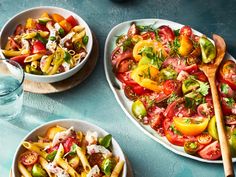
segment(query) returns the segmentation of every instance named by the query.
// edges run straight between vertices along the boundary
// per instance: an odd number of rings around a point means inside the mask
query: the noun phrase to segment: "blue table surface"
[[[0,0],[0,26],[3,26],[8,19],[17,13],[28,8],[46,5],[62,7],[75,12],[85,19],[95,33],[99,41],[100,47],[100,56],[96,68],[87,80],[80,85],[68,91],[56,94],[42,95],[27,93],[24,96],[23,115],[19,119],[11,121],[6,121],[0,120],[1,129],[0,134],[0,176],[4,177],[8,176],[11,166],[13,156],[16,148],[24,136],[35,127],[52,120],[64,118],[74,118],[88,121],[102,127],[113,135],[120,145],[131,163],[135,177],[169,177],[173,176],[178,177],[219,177],[224,176],[224,173],[222,164],[209,164],[200,162],[179,156],[170,151],[143,134],[127,117],[119,106],[105,78],[103,63],[103,53],[105,40],[108,33],[115,25],[121,22],[134,19],[147,18],[159,18],[166,19],[189,25],[199,31],[209,36],[213,33],[216,33],[223,36],[227,44],[228,52],[236,57],[236,27],[235,23],[236,11],[236,0],[201,0],[197,1],[181,0],[129,0],[123,3],[117,3],[107,0],[42,0],[38,1],[32,0]],[[233,168],[236,170],[236,163]]]

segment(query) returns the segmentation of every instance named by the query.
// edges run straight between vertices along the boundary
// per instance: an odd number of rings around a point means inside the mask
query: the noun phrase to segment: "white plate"
[[[98,136],[104,136],[108,134],[106,131],[99,127],[95,125],[88,122],[74,119],[61,119],[63,120],[58,120],[50,122],[49,122],[38,127],[31,131],[22,141],[29,140],[33,141],[37,141],[37,137],[40,136],[44,136],[48,128],[58,125],[66,128],[70,128],[72,126],[74,127],[76,131],[81,131],[85,133],[85,132],[90,131],[96,131],[98,134]],[[127,166],[124,154],[122,150],[119,145],[113,137],[112,139],[112,153],[116,156],[120,157],[120,159],[125,161],[124,167],[123,168],[121,177],[126,177],[127,171]],[[18,159],[20,154],[25,151],[25,148],[20,144],[17,149],[13,160],[12,167],[12,172],[13,177],[20,177],[19,171],[17,165]]]
[[[166,20],[158,19],[138,19],[140,20],[136,20],[124,22],[119,24],[112,29],[108,35],[107,39],[106,40],[104,52],[104,58],[105,72],[107,80],[114,94],[117,101],[118,102],[125,113],[132,122],[147,135],[154,140],[163,145],[163,146],[177,154],[193,159],[203,162],[212,163],[222,163],[222,160],[215,160],[213,161],[207,160],[194,156],[185,153],[182,147],[176,146],[168,142],[168,140],[164,137],[162,137],[156,133],[156,131],[152,129],[149,125],[144,125],[135,118],[132,113],[131,110],[132,101],[128,100],[124,94],[123,89],[119,89],[115,87],[118,86],[122,88],[120,81],[116,79],[114,74],[112,71],[111,59],[110,58],[112,51],[115,47],[115,41],[117,37],[118,36],[122,34],[126,34],[132,22],[136,22],[136,24],[141,25],[150,25],[155,23],[154,27],[158,27],[162,25],[167,25],[171,27],[173,29],[179,29],[184,25],[182,25],[178,23]],[[193,30],[194,34],[198,35],[202,35],[203,34],[195,30]],[[234,58],[230,55],[228,54],[226,55],[227,59],[231,59],[234,60]],[[236,158],[233,158],[233,162],[236,162]]]

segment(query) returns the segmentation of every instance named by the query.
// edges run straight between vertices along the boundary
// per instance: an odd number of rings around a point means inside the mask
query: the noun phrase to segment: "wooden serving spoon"
[[[217,70],[220,64],[224,57],[226,49],[226,45],[223,38],[215,34],[213,34],[213,40],[214,40],[217,52],[217,55],[215,59],[215,62],[211,64],[203,64],[198,68],[204,72],[207,77],[209,81],[212,95],[215,114],[216,120],[219,139],[224,167],[225,176],[228,177],[234,177],[234,171],[232,163],[232,159],[228,141],[225,130],[224,126],[224,122],[223,115],[221,107],[217,89],[215,81],[216,75]]]

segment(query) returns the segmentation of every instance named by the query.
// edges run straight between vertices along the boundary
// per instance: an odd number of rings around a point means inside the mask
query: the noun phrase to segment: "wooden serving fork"
[[[216,77],[216,73],[219,66],[224,57],[226,49],[226,45],[224,39],[218,35],[214,34],[213,35],[213,40],[214,40],[217,52],[217,55],[213,64],[202,64],[198,67],[205,73],[209,81],[212,95],[213,102],[215,114],[218,133],[219,139],[222,155],[223,162],[225,175],[227,177],[234,177],[234,171],[232,163],[232,159],[228,141],[225,130],[224,125],[224,120],[222,111],[219,98],[217,89],[215,81]]]

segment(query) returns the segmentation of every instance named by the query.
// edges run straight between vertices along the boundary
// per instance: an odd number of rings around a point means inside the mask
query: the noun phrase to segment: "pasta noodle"
[[[72,42],[78,41],[83,38],[86,34],[85,30],[81,31],[80,33],[76,33],[72,38]]]
[[[69,50],[68,53],[71,55],[75,55],[77,53],[73,50]]]
[[[112,172],[111,177],[118,177],[123,167],[124,163],[124,161],[119,161],[116,165]]]
[[[25,177],[32,177],[32,176],[29,172],[24,166],[25,165],[22,165],[19,161],[18,164],[18,168],[21,174]]]
[[[43,55],[44,54],[35,54],[31,55],[25,58],[24,62],[26,63],[29,62],[35,61],[40,59]]]
[[[76,151],[78,156],[79,156],[80,159],[82,163],[83,167],[86,173],[87,172],[88,173],[91,169],[91,168],[87,159],[85,155],[81,149],[80,147],[77,147]]]
[[[33,151],[37,153],[41,156],[46,159],[46,158],[48,154],[44,151],[40,149],[40,148],[35,145],[32,144],[32,143],[25,141],[21,144],[27,149]]]

